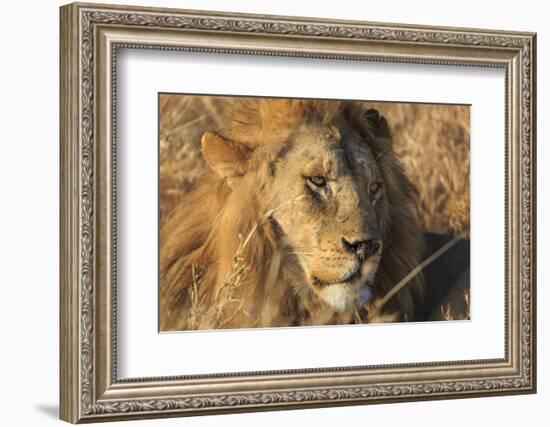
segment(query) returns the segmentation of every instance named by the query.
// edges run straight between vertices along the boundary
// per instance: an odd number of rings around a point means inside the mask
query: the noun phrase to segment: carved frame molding
[[[343,21],[84,4],[71,4],[61,8],[61,292],[61,419],[74,422],[336,405],[534,392],[536,383],[535,296],[535,195],[535,34]],[[206,376],[120,380],[116,379],[116,186],[114,180],[116,173],[116,53],[118,48],[140,48],[361,60],[506,68],[507,139],[506,144],[506,247],[506,336],[505,359],[361,367],[212,375]]]

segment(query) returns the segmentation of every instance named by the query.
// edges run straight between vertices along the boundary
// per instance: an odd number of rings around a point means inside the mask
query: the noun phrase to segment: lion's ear
[[[365,116],[369,124],[370,129],[374,134],[376,136],[381,137],[385,137],[390,136],[390,132],[388,124],[385,118],[375,109],[370,108],[365,112]]]
[[[202,147],[202,154],[212,170],[217,173],[220,177],[229,179],[244,175],[246,171],[246,166],[250,151],[245,145],[226,139],[212,132],[205,132],[202,137],[201,141]]]

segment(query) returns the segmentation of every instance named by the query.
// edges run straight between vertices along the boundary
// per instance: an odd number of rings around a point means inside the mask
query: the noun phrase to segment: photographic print
[[[222,329],[463,320],[470,319],[470,106],[454,105],[341,100],[216,96],[161,93],[159,97],[159,328],[161,332]]]

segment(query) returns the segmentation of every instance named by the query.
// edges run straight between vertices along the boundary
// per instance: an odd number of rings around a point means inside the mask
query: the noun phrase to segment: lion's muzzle
[[[359,262],[363,263],[367,260],[378,251],[381,246],[381,241],[376,238],[366,240],[356,241],[349,243],[344,237],[342,239],[344,246],[348,251],[353,252],[358,256]]]

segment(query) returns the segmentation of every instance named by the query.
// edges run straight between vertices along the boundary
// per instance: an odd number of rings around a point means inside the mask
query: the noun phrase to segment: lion
[[[207,131],[201,136],[202,154],[209,167],[182,202],[174,208],[160,232],[160,331],[203,329],[298,326],[369,322],[368,306],[371,302],[382,297],[421,262],[423,238],[413,216],[415,192],[392,148],[392,139],[386,119],[364,102],[240,98],[232,107],[225,125],[215,132]],[[400,321],[415,320],[415,306],[422,298],[423,278],[419,272],[385,304],[384,310]]]

